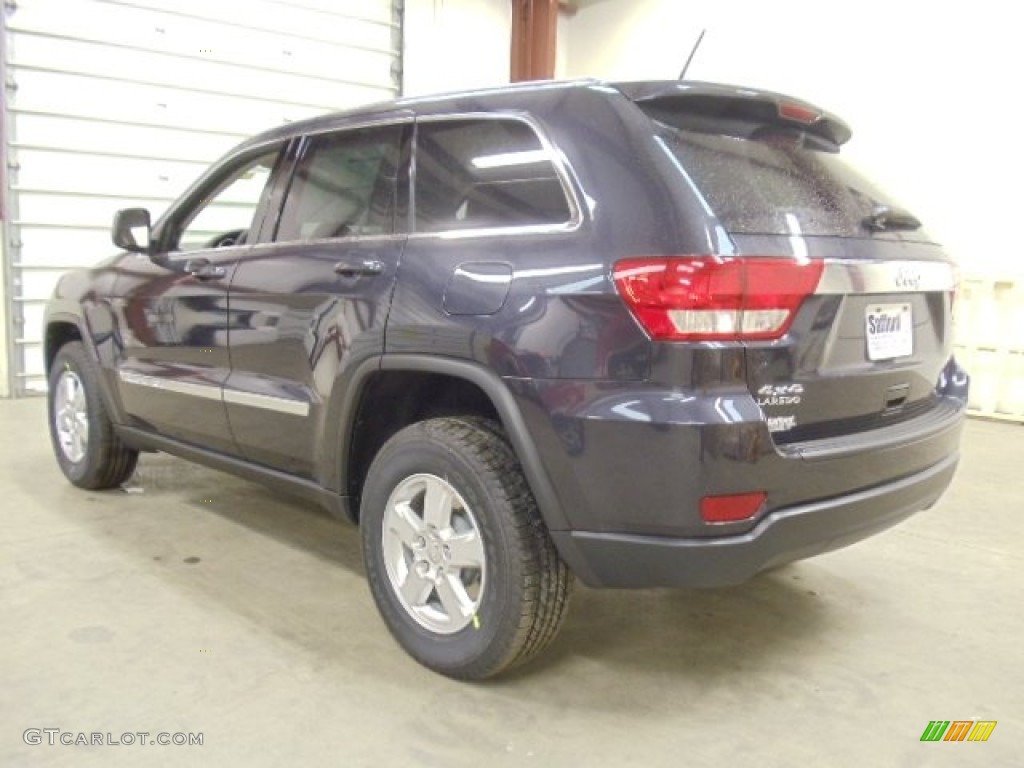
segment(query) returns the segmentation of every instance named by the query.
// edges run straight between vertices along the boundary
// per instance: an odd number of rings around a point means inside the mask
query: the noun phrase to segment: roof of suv
[[[347,122],[368,122],[414,116],[516,109],[528,109],[541,98],[551,96],[553,91],[587,90],[619,94],[634,102],[654,108],[680,108],[718,116],[773,122],[781,121],[796,124],[837,144],[842,144],[850,138],[851,130],[841,119],[809,103],[783,94],[730,85],[693,81],[658,81],[612,82],[589,78],[563,81],[537,81],[426,96],[407,97],[385,102],[378,102],[283,125],[258,134],[245,144],[256,143],[339,127]]]

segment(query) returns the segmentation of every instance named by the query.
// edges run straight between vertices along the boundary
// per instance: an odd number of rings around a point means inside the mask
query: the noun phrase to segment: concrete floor
[[[357,532],[312,507],[242,481],[161,455],[144,456],[134,482],[139,492],[87,493],[66,484],[50,455],[42,400],[0,401],[4,440],[0,450],[0,766],[522,766],[906,766],[1024,766],[1024,482],[1024,427],[975,421],[968,424],[963,465],[952,490],[935,509],[861,545],[761,576],[747,585],[723,590],[618,592],[578,589],[564,633],[541,661],[500,681],[475,685],[454,683],[420,668],[398,649],[378,618],[363,580]],[[27,728],[57,728],[75,733],[202,732],[203,746],[28,746],[21,738]],[[925,726],[932,720],[998,720],[988,743],[920,743]]]

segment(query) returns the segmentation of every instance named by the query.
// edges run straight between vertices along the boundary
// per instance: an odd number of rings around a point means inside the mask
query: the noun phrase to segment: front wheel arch
[[[83,342],[83,336],[78,324],[68,319],[56,319],[50,321],[47,325],[44,340],[44,371],[50,371],[55,357],[62,347],[68,343],[74,341]]]

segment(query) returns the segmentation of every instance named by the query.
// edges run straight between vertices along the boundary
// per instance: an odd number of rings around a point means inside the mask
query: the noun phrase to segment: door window
[[[396,125],[347,131],[312,137],[297,166],[284,203],[275,239],[279,242],[390,235],[394,233],[398,190],[397,178],[401,155],[402,126]]]
[[[244,244],[249,233],[254,227],[254,217],[268,188],[268,182],[280,152],[275,148],[244,161],[240,166],[233,169],[214,186],[183,219],[178,229],[179,234],[169,250],[188,250]]]

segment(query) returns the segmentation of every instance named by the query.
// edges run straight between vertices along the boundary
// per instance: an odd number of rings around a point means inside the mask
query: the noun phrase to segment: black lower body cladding
[[[563,531],[553,536],[557,547],[576,575],[589,586],[621,588],[672,587],[714,587],[742,583],[763,570],[847,546],[894,525],[934,504],[952,481],[959,457],[953,454],[935,466],[898,481],[834,499],[778,510],[763,517],[751,532],[732,536],[697,538],[678,538]]]
[[[849,440],[776,447],[754,401],[746,393],[702,397],[638,388],[610,391],[581,383],[581,397],[569,412],[545,409],[544,382],[533,382],[533,394],[520,403],[570,523],[567,529],[551,531],[560,553],[580,579],[593,587],[715,586],[740,582],[774,565],[839,548],[874,533],[934,504],[954,476],[966,404],[960,397],[940,397],[933,411],[891,428],[850,436]],[[711,524],[701,517],[702,498],[764,491],[768,502],[751,519]]]

